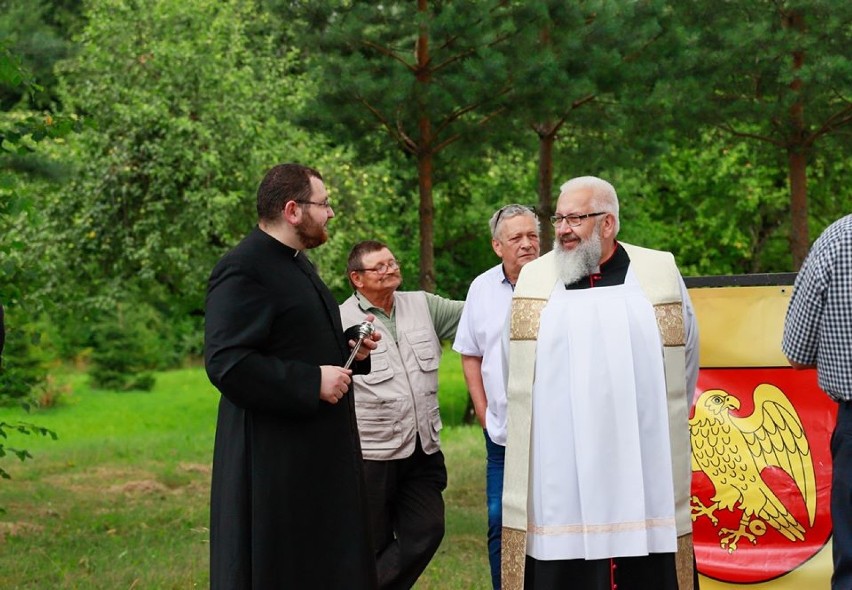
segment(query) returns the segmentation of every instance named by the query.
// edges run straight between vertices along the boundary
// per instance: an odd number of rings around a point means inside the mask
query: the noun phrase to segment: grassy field
[[[10,433],[6,446],[27,448],[35,458],[22,463],[10,455],[1,463],[14,479],[0,481],[0,567],[1,589],[184,589],[208,587],[208,521],[210,466],[218,396],[200,367],[158,374],[154,392],[116,393],[90,390],[83,375],[66,375],[72,391],[58,408],[27,414],[17,409],[0,409],[0,421],[26,420],[57,431],[60,440]],[[445,425],[443,438],[450,483],[445,494],[447,506],[447,537],[416,588],[420,590],[487,589],[488,569],[485,544],[484,453],[481,430],[457,425],[464,411],[466,394],[457,355],[448,353],[441,365],[441,403]]]

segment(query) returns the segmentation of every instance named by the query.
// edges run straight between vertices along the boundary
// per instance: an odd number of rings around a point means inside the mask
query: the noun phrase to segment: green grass
[[[0,409],[0,422],[28,421],[57,431],[58,440],[9,432],[5,446],[29,449],[34,458],[23,463],[9,455],[0,463],[14,478],[0,481],[0,546],[0,587],[7,589],[183,589],[208,587],[208,522],[210,467],[218,396],[200,367],[157,374],[157,385],[152,392],[117,393],[91,390],[81,373],[59,377],[70,384],[71,392],[59,407],[27,414],[16,408]],[[480,429],[458,425],[467,403],[458,357],[449,351],[441,365],[441,405],[445,426],[443,441],[450,481],[445,496],[447,507],[447,537],[416,587],[420,590],[480,589],[488,587],[484,485],[484,447]]]

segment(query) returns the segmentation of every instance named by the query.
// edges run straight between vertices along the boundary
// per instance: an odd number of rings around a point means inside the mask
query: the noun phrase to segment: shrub
[[[155,380],[150,371],[158,365],[156,346],[152,344],[152,331],[142,315],[136,312],[124,313],[120,305],[116,314],[107,314],[95,328],[89,375],[93,388],[120,391],[140,390],[149,391],[153,388]]]
[[[6,342],[4,347],[2,363],[0,367],[0,405],[9,406],[37,397],[39,391],[45,384],[47,373],[47,369],[39,348],[40,334],[28,325],[6,324]]]

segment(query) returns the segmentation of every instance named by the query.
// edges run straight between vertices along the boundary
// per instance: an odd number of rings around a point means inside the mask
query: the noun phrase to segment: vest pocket
[[[437,406],[430,411],[429,416],[430,421],[431,425],[431,432],[432,440],[437,443],[440,439],[440,432],[443,427],[439,409]]]
[[[371,370],[369,374],[355,376],[362,379],[365,384],[371,385],[387,381],[393,377],[393,371],[390,365],[387,352],[378,353],[374,350],[371,354]]]
[[[395,450],[402,444],[402,430],[401,425],[395,418],[391,417],[372,416],[366,417],[357,416],[357,420],[362,449],[368,450]]]
[[[423,372],[437,371],[440,360],[440,348],[436,345],[433,332],[429,330],[415,330],[417,331],[407,332],[404,335],[413,351],[417,362]]]

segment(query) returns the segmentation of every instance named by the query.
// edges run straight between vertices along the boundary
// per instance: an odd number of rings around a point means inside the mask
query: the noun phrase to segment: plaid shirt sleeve
[[[816,365],[820,387],[835,399],[852,400],[852,214],[832,223],[815,242],[796,279],[786,318],[782,343],[782,349],[787,358],[799,364]]]
[[[815,365],[817,361],[819,330],[824,307],[826,282],[823,268],[815,250],[812,250],[796,277],[792,295],[786,316],[782,345],[783,351],[789,360],[806,365]]]

